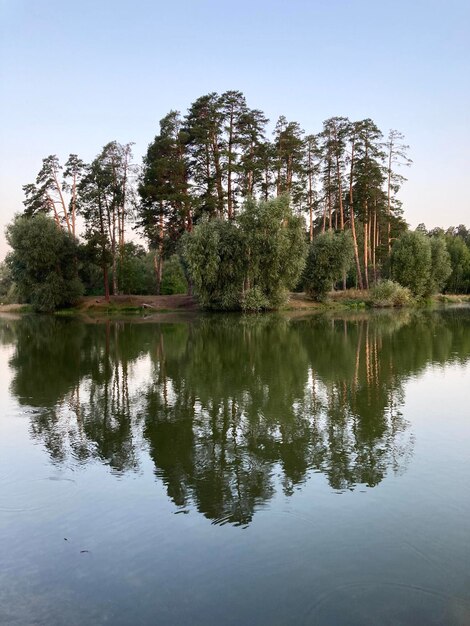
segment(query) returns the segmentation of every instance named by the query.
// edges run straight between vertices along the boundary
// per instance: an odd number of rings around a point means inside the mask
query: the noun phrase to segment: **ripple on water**
[[[411,584],[388,581],[359,581],[336,585],[318,597],[314,603],[306,612],[302,624],[348,624],[348,626],[383,625],[422,626],[468,626],[470,622],[470,598],[457,597],[440,591]]]
[[[7,482],[1,480],[0,507],[0,511],[6,513],[12,513],[33,512],[43,510],[47,508],[53,508],[59,500],[62,505],[75,495],[75,480],[61,476],[47,476],[42,478],[28,479],[19,479]]]

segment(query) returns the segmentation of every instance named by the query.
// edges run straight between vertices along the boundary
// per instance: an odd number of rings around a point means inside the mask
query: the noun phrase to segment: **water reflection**
[[[199,317],[188,322],[154,323],[107,321],[86,324],[78,320],[28,316],[14,321],[0,319],[0,342],[16,347],[9,363],[14,373],[11,391],[22,405],[38,409],[30,415],[30,436],[43,443],[55,464],[86,463],[97,460],[110,466],[115,473],[138,471],[143,454],[150,454],[157,476],[178,508],[194,507],[215,523],[249,524],[257,508],[268,501],[279,488],[288,496],[315,471],[322,473],[334,491],[353,489],[358,485],[377,486],[389,472],[403,473],[413,453],[413,434],[401,412],[404,382],[431,363],[464,362],[470,357],[469,311],[450,311],[439,313],[410,311],[390,314],[360,314],[344,317],[317,317],[290,321],[282,317]]]

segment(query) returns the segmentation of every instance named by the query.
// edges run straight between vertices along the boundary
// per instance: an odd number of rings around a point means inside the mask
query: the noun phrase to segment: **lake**
[[[292,625],[470,625],[470,308],[452,308],[438,311],[417,311],[332,313],[307,317],[208,315],[119,320],[27,316],[0,316],[0,624],[17,625]]]

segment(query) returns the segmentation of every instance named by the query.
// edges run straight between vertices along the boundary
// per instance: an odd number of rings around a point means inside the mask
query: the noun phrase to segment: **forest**
[[[291,291],[302,291],[315,300],[324,300],[332,289],[374,290],[375,302],[398,306],[439,292],[470,293],[470,231],[463,225],[428,231],[423,224],[412,232],[406,223],[399,192],[411,162],[404,136],[397,130],[381,131],[371,119],[352,121],[345,117],[330,117],[313,133],[306,133],[298,123],[280,116],[272,126],[263,111],[249,107],[241,91],[202,95],[192,103],[185,114],[172,110],[165,116],[140,165],[133,161],[132,143],[108,142],[90,164],[71,153],[63,164],[55,154],[45,157],[35,182],[24,185],[24,209],[7,228],[7,239],[12,251],[0,268],[0,299],[31,303],[37,311],[48,311],[75,304],[82,295],[154,294],[193,293],[203,307],[219,310],[262,310],[279,308]]]

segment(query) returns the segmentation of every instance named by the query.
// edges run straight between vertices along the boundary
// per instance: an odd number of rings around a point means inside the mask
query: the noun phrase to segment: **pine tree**
[[[180,112],[172,111],[160,121],[160,133],[149,146],[145,156],[138,191],[140,198],[138,209],[138,222],[155,252],[155,270],[158,295],[161,287],[165,249],[170,241],[178,240],[182,233],[192,229],[192,216],[191,199],[189,194],[188,167],[186,149],[188,135],[183,127]]]

